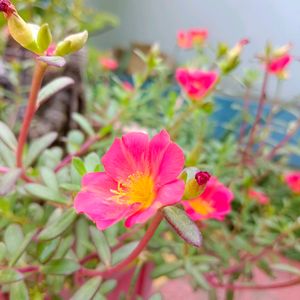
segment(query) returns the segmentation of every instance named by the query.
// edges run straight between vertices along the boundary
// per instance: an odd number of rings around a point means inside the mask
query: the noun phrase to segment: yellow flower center
[[[202,200],[204,199],[198,198],[197,199],[190,201],[190,205],[195,211],[201,215],[206,216],[214,212],[215,210],[209,202]]]
[[[136,203],[140,203],[144,209],[150,206],[155,198],[156,195],[154,186],[154,182],[151,176],[144,174],[140,172],[134,173],[136,174],[131,175],[124,181],[118,182],[117,190],[110,190],[115,195],[110,198],[113,200],[123,204],[125,203],[129,205]]]

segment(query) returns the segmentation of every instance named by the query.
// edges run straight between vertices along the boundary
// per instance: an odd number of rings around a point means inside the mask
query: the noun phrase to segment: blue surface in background
[[[238,138],[242,119],[240,115],[242,110],[243,103],[243,99],[241,99],[217,95],[215,98],[215,108],[210,118],[215,123],[215,129],[212,136],[217,139],[222,139],[229,131],[228,127],[233,127],[230,131],[232,133]],[[286,134],[289,123],[297,120],[296,116],[286,110],[283,109],[276,113],[272,121],[272,131],[269,137],[266,141],[266,144],[273,146],[277,145],[282,140]],[[289,157],[289,165],[294,168],[300,168],[300,155],[291,154]],[[299,145],[300,137],[300,130],[298,130],[294,137],[290,140],[288,144],[293,145]],[[257,102],[251,102],[249,105],[249,113],[254,116],[256,115],[258,104]],[[133,83],[130,76],[122,74],[119,78]],[[264,116],[267,116],[270,110],[270,106],[265,105],[264,112]],[[179,94],[180,90],[179,86],[175,85],[171,89]],[[248,132],[251,126],[248,126],[245,131]],[[145,85],[151,84],[151,79]],[[235,124],[232,123],[236,120]]]
[[[216,126],[215,130],[213,134],[215,138],[220,139],[228,132],[227,126],[235,120],[240,119],[241,108],[243,104],[243,99],[236,99],[228,97],[220,96],[216,96],[215,99],[216,103],[216,107],[214,112],[210,118],[215,122]],[[283,139],[286,134],[287,129],[289,122],[297,120],[296,116],[289,112],[285,110],[280,110],[274,117],[272,124],[272,131],[269,138],[266,143],[273,146],[279,143]],[[292,154],[294,155],[290,155],[289,164],[294,167],[300,167],[300,156]],[[300,138],[300,130],[299,130],[290,141],[289,144],[298,145]],[[252,102],[249,108],[249,112],[254,116],[257,110],[257,103]],[[238,137],[241,123],[236,123],[234,133]],[[270,109],[268,105],[264,110],[264,116],[268,115]],[[245,130],[249,131],[249,127]]]

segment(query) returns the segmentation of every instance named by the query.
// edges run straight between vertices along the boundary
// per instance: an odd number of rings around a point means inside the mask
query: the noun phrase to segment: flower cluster
[[[203,45],[206,41],[208,37],[208,31],[205,29],[191,29],[187,31],[179,31],[177,35],[177,40],[178,46],[184,49],[190,49],[196,46],[203,46]]]
[[[208,94],[214,87],[218,80],[218,73],[214,71],[206,71],[187,69],[183,68],[179,68],[176,72],[176,78],[179,84],[183,89],[190,99],[195,101],[199,101],[206,97]]]

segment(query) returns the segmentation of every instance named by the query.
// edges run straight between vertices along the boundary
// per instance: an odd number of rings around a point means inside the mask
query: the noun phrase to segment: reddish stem
[[[39,267],[37,266],[28,266],[26,267],[20,268],[16,271],[18,271],[22,273],[37,272],[39,271]]]
[[[85,154],[89,149],[90,147],[101,139],[101,136],[97,135],[90,137],[81,147],[78,151],[72,154],[67,155],[55,168],[54,172],[58,172],[67,165],[71,162],[74,157],[81,156]]]
[[[42,81],[47,68],[46,64],[41,62],[37,62],[33,76],[31,88],[28,103],[25,114],[21,129],[18,140],[18,144],[16,153],[16,157],[17,167],[22,169],[23,167],[22,157],[23,151],[27,138],[31,122],[35,113],[36,109],[36,104],[38,96],[39,91],[41,87]]]
[[[104,278],[108,278],[112,276],[112,275],[121,271],[134,261],[145,248],[163,219],[163,216],[161,212],[158,212],[154,218],[152,222],[148,228],[145,234],[141,240],[138,245],[128,257],[118,264],[107,270],[103,271],[91,270],[84,268],[81,269],[81,274],[87,276],[93,277],[94,276],[100,276]]]
[[[296,278],[282,282],[270,284],[259,284],[251,286],[252,285],[242,284],[225,284],[217,282],[216,281],[212,279],[208,279],[209,282],[213,287],[218,288],[223,288],[227,290],[258,290],[273,289],[289,287],[300,283],[300,276]]]
[[[243,114],[245,114],[249,109],[250,92],[250,88],[248,87],[247,87],[245,92],[243,106]],[[245,117],[243,117],[243,121],[240,130],[239,141],[239,145],[241,145],[244,139],[246,129],[247,125],[247,123],[245,119]]]
[[[256,117],[253,125],[251,129],[248,143],[246,151],[246,153],[248,149],[253,146],[254,142],[255,134],[260,121],[263,113],[263,109],[266,101],[266,92],[268,81],[269,76],[267,70],[266,70],[264,74],[264,77],[262,86],[261,95],[259,101]]]
[[[296,126],[288,133],[286,135],[270,152],[267,156],[268,161],[269,160],[272,160],[278,151],[279,150],[288,143],[297,132],[300,126],[300,120],[299,120]]]

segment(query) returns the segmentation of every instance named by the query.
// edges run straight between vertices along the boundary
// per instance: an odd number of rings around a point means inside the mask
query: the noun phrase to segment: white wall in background
[[[250,38],[251,43],[247,48],[244,56],[245,64],[253,63],[252,58],[256,52],[262,50],[267,40],[271,41],[276,45],[281,45],[290,42],[294,44],[293,54],[300,57],[300,0],[294,0],[169,0],[90,0],[89,2],[99,8],[116,14],[120,19],[120,27],[93,40],[100,46],[109,48],[119,45],[128,45],[131,41],[158,42],[163,50],[180,58],[181,54],[175,51],[176,35],[178,29],[194,27],[204,27],[209,29],[211,43],[222,40],[232,44],[244,37]],[[284,85],[283,94],[286,99],[300,94],[300,63],[295,62],[290,69],[291,80]]]

